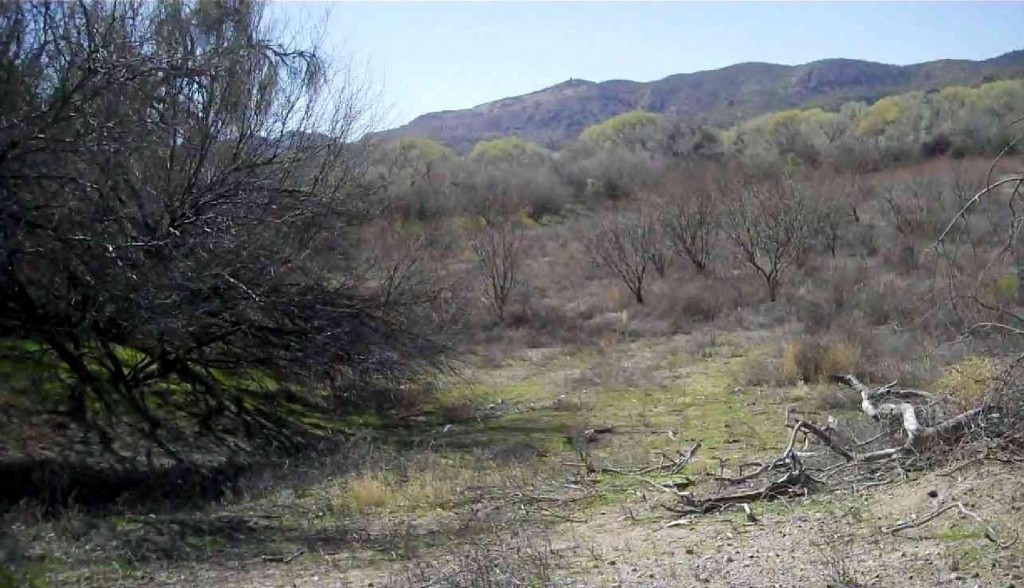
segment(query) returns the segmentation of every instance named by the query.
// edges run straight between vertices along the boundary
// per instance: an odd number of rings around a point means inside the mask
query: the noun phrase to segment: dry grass
[[[359,513],[367,512],[390,505],[394,502],[392,489],[379,475],[364,475],[358,477],[354,477],[347,481],[343,491],[339,492],[332,501],[332,505],[336,511],[349,511]]]
[[[979,405],[990,390],[998,373],[998,363],[993,359],[982,357],[969,357],[945,369],[935,385],[936,391],[951,399],[958,408],[965,410]]]
[[[594,465],[623,468],[646,467],[701,440],[704,446],[684,475],[698,479],[777,452],[786,437],[778,417],[784,406],[815,407],[821,386],[752,386],[742,378],[784,362],[774,341],[791,339],[807,347],[789,346],[792,365],[800,367],[803,354],[813,364],[835,369],[855,364],[860,347],[845,338],[797,338],[793,327],[757,333],[722,332],[709,328],[698,333],[664,338],[620,339],[604,348],[559,348],[512,353],[498,364],[475,368],[460,385],[439,388],[434,402],[456,399],[485,408],[486,415],[457,424],[444,433],[441,420],[416,431],[387,430],[359,458],[300,483],[275,482],[238,503],[219,506],[215,522],[230,514],[240,527],[168,527],[168,519],[131,518],[129,522],[93,519],[64,528],[39,526],[35,541],[62,555],[85,541],[97,546],[87,557],[103,560],[105,570],[90,568],[83,550],[66,561],[100,585],[111,585],[108,560],[143,551],[177,571],[184,561],[200,569],[222,569],[231,561],[251,561],[263,554],[289,554],[306,547],[309,560],[292,563],[286,570],[298,584],[319,582],[295,571],[319,567],[318,550],[346,554],[371,552],[370,560],[334,562],[332,570],[318,572],[321,579],[358,569],[367,576],[340,576],[352,585],[419,585],[428,581],[444,586],[605,585],[609,577],[629,585],[695,585],[687,569],[710,562],[700,557],[717,549],[712,544],[751,533],[770,534],[771,524],[748,528],[730,519],[697,521],[687,545],[697,545],[697,554],[653,554],[653,547],[664,535],[650,533],[666,519],[648,485],[627,476],[593,475],[561,464],[578,459],[563,437],[568,429],[609,423],[617,428],[586,446]],[[856,549],[838,554],[823,554],[824,568],[800,573],[805,582],[821,573],[841,578],[846,560],[857,573],[863,561]],[[575,533],[596,537],[606,532],[604,556],[587,558]],[[686,560],[662,578],[655,562]],[[758,512],[783,528],[792,521],[777,514]],[[800,502],[787,507],[800,518],[812,508]],[[401,448],[382,444],[412,432]],[[743,553],[755,553],[766,544],[751,540]],[[620,543],[620,536],[633,534],[635,548]],[[557,546],[544,543],[547,529],[557,538]],[[122,583],[140,582],[140,576],[128,574]],[[590,497],[585,500],[568,500],[570,492]],[[770,566],[768,558],[749,564]],[[626,569],[623,552],[633,558]],[[731,573],[743,573],[728,561]],[[709,533],[714,541],[696,539]]]
[[[330,505],[332,512],[339,516],[376,514],[391,516],[401,513],[415,514],[453,508],[459,504],[477,499],[488,493],[499,495],[512,493],[546,479],[547,474],[542,472],[542,464],[537,462],[537,452],[532,452],[529,460],[509,459],[496,453],[509,453],[515,449],[506,447],[474,455],[433,451],[397,457],[396,461],[384,461],[368,464],[361,471],[342,478],[327,480],[323,485],[309,489],[311,493]]]
[[[558,578],[559,569],[565,567],[567,553],[577,549],[556,548],[547,535],[534,532],[532,536],[519,530],[511,533],[498,533],[490,540],[452,550],[436,560],[421,559],[408,566],[401,576],[389,579],[388,585],[403,588],[409,587],[434,586],[441,588],[502,588],[516,586],[560,586]]]
[[[857,343],[845,340],[831,341],[808,337],[797,341],[791,341],[784,346],[780,357],[779,378],[782,382],[793,384],[802,381],[806,383],[819,383],[827,381],[831,374],[856,372],[861,367],[861,349]]]
[[[455,391],[440,396],[437,400],[437,408],[440,418],[446,423],[461,423],[471,420],[474,416],[476,407],[473,397],[462,391]]]

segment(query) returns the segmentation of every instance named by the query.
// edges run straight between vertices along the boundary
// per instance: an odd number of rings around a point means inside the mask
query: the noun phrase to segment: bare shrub
[[[874,280],[863,262],[850,260],[833,261],[827,270],[804,268],[803,281],[794,301],[797,314],[808,334],[828,333],[835,323],[853,314],[856,309],[856,302],[862,291],[866,290],[870,291],[874,286]]]
[[[1017,360],[997,375],[985,396],[985,404],[1003,412],[1004,416],[1001,425],[988,432],[993,435],[1002,435],[1001,444],[1019,456],[1024,454],[1024,430],[1020,424],[1024,417],[1024,391],[1021,362]]]
[[[825,574],[825,578],[829,587],[844,588],[856,588],[863,585],[856,578],[856,571],[851,560],[850,546],[853,539],[848,533],[841,533],[835,530],[845,528],[848,523],[840,520],[829,521],[832,526],[826,527],[824,531],[813,544]]]
[[[819,223],[815,202],[808,197],[804,187],[787,177],[779,177],[764,181],[747,179],[737,186],[724,217],[726,233],[739,250],[743,259],[764,281],[771,301],[776,301],[787,270],[802,258]]]
[[[485,299],[493,313],[499,322],[504,321],[507,307],[511,294],[520,282],[520,274],[521,258],[520,251],[523,240],[523,230],[520,224],[507,220],[500,220],[487,223],[471,237],[471,246],[484,276],[485,284]]]
[[[704,172],[696,171],[690,174],[666,178],[665,198],[667,206],[663,224],[666,237],[674,252],[681,257],[690,261],[698,271],[705,271],[710,264],[718,244],[718,238],[720,230],[719,205],[723,195],[710,171]]]
[[[375,224],[364,231],[363,239],[364,247],[361,272],[366,278],[367,285],[384,304],[407,305],[426,305],[432,303],[443,289],[444,281],[437,258],[453,249],[450,240],[439,239],[435,229],[414,228],[400,225],[396,227],[389,219]]]
[[[856,291],[850,302],[851,307],[871,326],[881,326],[895,323],[900,324],[908,320],[916,314],[914,307],[917,301],[918,295],[911,287],[898,277],[884,274],[871,281],[870,287],[861,288]]]
[[[848,411],[860,409],[861,399],[859,395],[847,388],[842,388],[831,386],[822,392],[818,398],[817,405],[818,408],[825,411]]]
[[[653,303],[646,305],[644,315],[664,319],[671,325],[672,330],[685,329],[695,323],[714,321],[730,307],[738,304],[736,293],[724,280],[699,275],[686,277],[682,282],[660,282],[653,288],[656,298]]]
[[[769,358],[758,356],[749,356],[744,362],[743,381],[744,385],[753,387],[766,386],[773,386],[779,383],[781,371],[775,358]]]
[[[439,402],[439,414],[445,423],[457,423],[469,421],[473,418],[474,412],[474,403],[472,399],[466,396],[450,396],[441,399]]]
[[[862,206],[864,188],[861,174],[849,173],[838,175],[832,170],[822,170],[808,174],[807,181],[809,191],[813,193],[818,224],[813,237],[816,243],[834,259],[838,257],[841,245],[845,245],[852,226],[860,222],[859,211]]]
[[[929,339],[925,338],[922,333],[905,330],[895,331],[891,329],[866,329],[848,328],[845,334],[849,340],[856,342],[861,351],[861,368],[859,372],[869,381],[878,384],[896,380],[903,386],[930,390],[940,373],[936,358],[928,352],[931,346]]]
[[[644,304],[644,289],[652,264],[652,260],[660,249],[657,234],[656,222],[652,212],[645,210],[638,212],[627,212],[616,215],[606,220],[594,236],[588,240],[588,246],[594,261],[611,271],[623,281],[638,304]]]
[[[720,283],[710,281],[703,283],[692,283],[680,289],[680,302],[679,309],[682,315],[701,321],[713,321],[724,311],[729,301],[728,296],[724,296],[723,288],[718,287]]]

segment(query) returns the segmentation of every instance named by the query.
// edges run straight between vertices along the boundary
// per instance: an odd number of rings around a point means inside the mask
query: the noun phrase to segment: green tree
[[[477,143],[470,152],[468,159],[474,163],[489,166],[529,166],[543,164],[550,160],[551,154],[541,146],[517,137],[507,137]]]
[[[635,151],[660,152],[666,151],[670,127],[667,118],[662,115],[641,110],[637,110],[615,116],[600,123],[588,127],[581,133],[580,140],[601,148],[618,148]]]

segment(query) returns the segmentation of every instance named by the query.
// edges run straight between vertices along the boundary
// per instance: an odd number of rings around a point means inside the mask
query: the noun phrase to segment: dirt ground
[[[757,523],[748,523],[735,516],[705,517],[671,528],[637,507],[631,518],[623,505],[593,511],[581,523],[570,522],[514,531],[528,535],[508,542],[494,537],[494,557],[528,556],[522,545],[538,542],[535,554],[547,560],[550,586],[695,586],[750,587],[820,586],[843,580],[861,586],[1019,586],[1024,580],[1024,551],[1018,546],[1001,550],[985,537],[981,526],[952,512],[927,526],[893,536],[879,530],[886,524],[932,511],[940,503],[959,500],[1010,537],[1024,531],[1024,492],[1019,481],[1024,468],[1000,464],[983,464],[966,468],[954,476],[928,475],[908,483],[858,496],[823,496],[762,510]],[[354,551],[297,559],[287,564],[258,561],[184,566],[134,577],[120,585],[233,586],[237,587],[304,586],[407,586],[416,576],[403,571],[419,562],[403,562],[384,567]],[[430,570],[440,586],[445,584],[444,572],[473,559],[460,559],[445,566],[438,563],[454,557],[441,547]],[[485,573],[479,573],[480,585],[538,585],[529,580],[489,583]],[[937,491],[939,498],[931,498],[928,491]]]
[[[637,479],[599,470],[649,465],[702,441],[702,447],[684,474],[705,489],[708,474],[744,461],[778,454],[787,435],[781,416],[787,407],[819,408],[826,386],[784,385],[749,376],[764,371],[789,333],[783,328],[771,332],[680,335],[663,339],[623,340],[599,349],[542,349],[495,359],[476,358],[474,367],[445,385],[440,404],[472,403],[473,413],[456,422],[427,424],[395,450],[393,432],[382,433],[310,463],[249,480],[240,495],[199,511],[107,514],[71,513],[56,521],[43,519],[28,506],[4,515],[5,531],[18,535],[28,555],[55,585],[120,586],[711,586],[734,587],[805,586],[1024,586],[1024,545],[997,546],[980,522],[951,511],[928,524],[893,535],[881,528],[926,515],[942,505],[960,502],[1009,542],[1024,531],[1024,465],[981,460],[928,472],[909,472],[905,479],[858,492],[847,490],[753,505],[754,523],[740,510],[683,519],[664,508],[676,499]],[[579,448],[580,430],[610,425],[610,431]],[[586,473],[581,458],[598,465],[599,473]]]

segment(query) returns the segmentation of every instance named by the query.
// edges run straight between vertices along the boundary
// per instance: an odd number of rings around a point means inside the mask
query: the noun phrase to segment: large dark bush
[[[373,190],[362,181],[366,156],[351,140],[366,115],[359,89],[337,77],[316,53],[277,42],[269,32],[261,4],[241,0],[236,2],[3,3],[0,11],[0,237],[0,337],[45,343],[66,381],[66,410],[95,429],[120,419],[173,455],[168,438],[188,440],[187,430],[247,432],[277,431],[281,443],[294,438],[281,432],[327,404],[328,385],[341,379],[393,380],[412,375],[435,357],[437,348],[413,330],[409,305],[365,294],[353,263],[353,228],[373,215]]]

